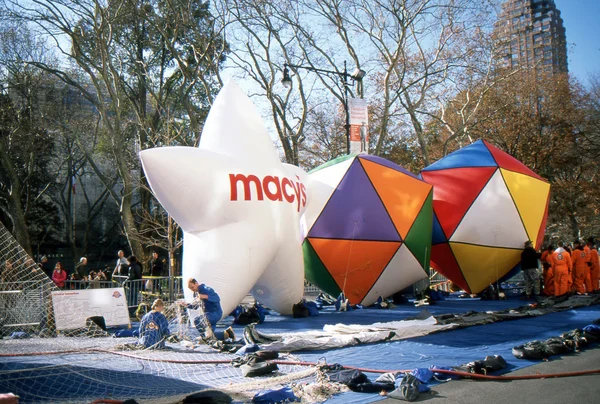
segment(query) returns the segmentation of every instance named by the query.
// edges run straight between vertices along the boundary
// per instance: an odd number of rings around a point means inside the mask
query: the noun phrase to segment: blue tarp
[[[511,353],[512,347],[535,339],[545,339],[576,328],[581,328],[600,317],[600,306],[593,306],[530,318],[501,322],[438,333],[408,340],[350,347],[326,351],[296,352],[295,356],[300,360],[316,362],[324,357],[328,363],[337,363],[365,368],[393,370],[411,369],[433,365],[444,366],[455,366],[490,355],[502,355],[508,363],[507,371],[531,365],[537,362],[515,359]],[[143,397],[159,388],[166,395],[185,394],[207,387],[201,383],[201,379],[191,380],[177,379],[174,373],[159,376],[142,366],[138,369],[102,370],[103,361],[96,361],[91,368],[75,357],[69,357],[76,366],[54,366],[56,357],[13,357],[0,359],[0,391],[12,391],[22,396],[21,402],[30,402],[44,393],[54,386],[66,386],[56,392],[56,398],[89,399],[104,397]],[[265,333],[278,333],[320,330],[326,324],[368,324],[405,319],[418,315],[424,308],[433,314],[462,313],[473,311],[494,311],[521,306],[526,303],[515,299],[503,301],[480,301],[476,299],[454,299],[450,298],[435,305],[418,307],[408,304],[391,310],[377,309],[354,310],[349,312],[336,312],[328,307],[320,316],[296,319],[275,315],[267,316],[265,323],[256,328]],[[329,400],[328,403],[363,403],[382,399],[377,394],[345,393]],[[28,391],[14,391],[15,382],[10,383],[10,378],[31,379]],[[222,380],[224,385],[231,376],[231,367],[222,364]],[[234,325],[236,335],[242,336],[243,327]],[[213,369],[210,377],[217,377],[218,369]],[[373,381],[378,374],[367,373]],[[29,369],[22,372],[8,372],[17,369]],[[230,325],[232,317],[223,320]],[[85,377],[89,372],[93,372],[93,377]]]

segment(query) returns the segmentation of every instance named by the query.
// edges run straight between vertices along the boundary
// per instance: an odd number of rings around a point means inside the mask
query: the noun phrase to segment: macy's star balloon
[[[548,212],[550,185],[539,176],[516,159],[485,141],[480,140],[453,153],[425,168],[421,173],[422,178],[433,186],[434,221],[431,263],[439,272],[470,293],[479,293],[492,283],[502,278],[518,266],[525,241],[531,240],[538,250],[543,240]]]
[[[301,169],[281,163],[272,141],[254,105],[235,83],[229,82],[223,88],[215,100],[205,124],[199,147],[166,147],[149,149],[139,152],[143,167],[153,192],[162,205],[184,230],[183,273],[184,288],[188,278],[193,277],[211,287],[219,294],[224,315],[232,311],[243,299],[249,291],[263,304],[283,314],[292,314],[292,305],[301,300],[303,293],[303,264],[300,223],[307,201],[305,185],[306,175]],[[191,298],[191,292],[185,288],[186,298]]]

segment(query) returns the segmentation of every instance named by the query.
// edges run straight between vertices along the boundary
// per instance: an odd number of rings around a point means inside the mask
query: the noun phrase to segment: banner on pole
[[[360,98],[349,98],[348,104],[350,119],[350,153],[368,153],[368,145],[369,141],[368,136],[368,107],[366,99]]]

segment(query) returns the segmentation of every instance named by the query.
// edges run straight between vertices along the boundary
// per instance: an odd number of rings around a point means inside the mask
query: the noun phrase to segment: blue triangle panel
[[[409,171],[403,167],[391,161],[377,156],[363,154],[359,154],[358,158],[367,160],[395,170],[403,173],[411,177],[415,178],[419,178],[418,176]]]
[[[374,188],[358,159],[355,159],[308,234],[308,237],[359,240],[401,241],[400,237],[380,198]]]
[[[433,219],[432,245],[433,244],[434,245],[447,242],[447,240],[442,229],[436,214],[434,212]]]
[[[451,168],[472,167],[496,167],[498,166],[495,160],[481,139],[474,143],[458,150],[450,154],[427,167],[422,170],[425,171],[430,171],[447,169]]]

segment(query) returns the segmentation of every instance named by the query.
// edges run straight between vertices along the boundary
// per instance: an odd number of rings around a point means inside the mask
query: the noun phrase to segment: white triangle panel
[[[368,306],[376,302],[379,297],[387,298],[397,292],[402,290],[416,282],[427,277],[427,275],[417,260],[404,243],[399,249],[374,285],[364,298],[361,304]]]
[[[528,238],[519,214],[499,170],[497,170],[466,213],[461,222],[450,239],[452,241],[493,247],[522,248],[524,243]]]

